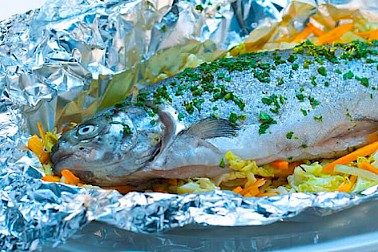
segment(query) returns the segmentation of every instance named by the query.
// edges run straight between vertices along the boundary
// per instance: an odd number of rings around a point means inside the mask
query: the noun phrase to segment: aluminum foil
[[[39,250],[47,242],[57,245],[72,235],[91,221],[99,221],[133,232],[159,232],[188,225],[233,226],[263,225],[284,220],[300,220],[303,215],[308,219],[312,216],[327,215],[364,202],[378,199],[378,189],[374,187],[357,194],[331,193],[303,194],[299,193],[261,198],[245,198],[226,191],[215,191],[197,194],[179,195],[156,193],[129,193],[123,196],[117,192],[98,189],[87,189],[56,183],[45,183],[40,180],[42,173],[37,159],[24,147],[28,138],[36,132],[36,122],[41,122],[45,129],[60,128],[71,121],[79,121],[101,109],[122,100],[129,92],[133,84],[146,85],[204,61],[213,60],[225,54],[227,50],[244,41],[254,39],[250,35],[272,26],[281,20],[283,15],[294,15],[293,6],[289,0],[239,0],[230,2],[225,0],[204,1],[136,0],[132,1],[100,0],[69,0],[65,1],[48,1],[41,9],[15,16],[0,23],[0,197],[0,245],[3,250]],[[308,6],[306,14],[293,19],[292,26],[300,31],[309,17],[322,10],[320,6],[327,1],[302,1]],[[366,5],[371,13],[378,10],[377,6],[367,1],[334,0],[326,2],[335,8],[361,8]]]

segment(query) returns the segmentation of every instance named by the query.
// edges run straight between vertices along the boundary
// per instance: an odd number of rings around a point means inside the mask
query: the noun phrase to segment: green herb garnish
[[[287,139],[292,139],[294,133],[295,132],[291,131],[287,133],[286,136]]]

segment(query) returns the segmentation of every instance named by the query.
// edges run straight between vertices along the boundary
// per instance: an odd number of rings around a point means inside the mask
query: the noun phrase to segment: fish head
[[[152,124],[150,120],[153,120],[142,107],[132,106],[122,108],[114,107],[101,112],[81,123],[65,133],[60,137],[59,141],[53,148],[51,154],[51,159],[53,163],[53,173],[59,175],[63,169],[68,169],[85,182],[101,185],[112,184],[116,184],[117,180],[142,168],[154,155],[160,149],[160,135],[162,131],[162,124],[159,122]]]

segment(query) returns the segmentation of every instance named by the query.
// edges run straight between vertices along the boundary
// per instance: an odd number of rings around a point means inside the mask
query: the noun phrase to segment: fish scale
[[[272,94],[281,95],[287,99],[287,103],[281,105],[288,108],[302,107],[308,109],[311,107],[307,100],[304,102],[299,102],[295,95],[298,93],[313,97],[321,102],[329,102],[328,97],[324,93],[337,91],[337,93],[344,93],[348,91],[356,91],[360,90],[359,82],[355,79],[343,81],[342,75],[334,72],[335,64],[325,59],[323,64],[316,63],[314,56],[309,57],[300,58],[295,61],[300,66],[298,70],[292,70],[291,64],[280,64],[274,69],[270,71],[271,82],[267,83],[260,82],[251,71],[235,71],[230,73],[231,81],[229,82],[217,79],[217,73],[229,73],[221,69],[214,73],[215,78],[214,83],[226,85],[228,90],[231,90],[247,104],[243,111],[235,104],[231,101],[217,100],[219,101],[211,101],[212,94],[208,92],[204,92],[201,96],[205,101],[202,105],[200,110],[195,109],[193,114],[188,113],[183,105],[187,101],[191,101],[197,96],[193,96],[190,90],[186,89],[184,94],[178,96],[172,95],[172,106],[185,115],[183,120],[187,126],[213,114],[223,118],[228,118],[231,112],[235,112],[247,114],[247,120],[242,124],[254,124],[258,123],[258,119],[259,111],[269,111],[269,107],[261,102],[261,98],[266,97]],[[363,60],[356,59],[352,60],[342,60],[336,67],[344,73],[353,68],[354,75],[362,77],[369,77],[372,83],[377,83],[375,75],[372,75],[372,66],[374,69],[375,64],[366,64]],[[189,78],[180,78],[174,77],[161,82],[162,86],[166,83],[174,82],[178,84],[175,88],[167,84],[168,93],[174,94],[177,90],[177,86],[184,85],[189,81]],[[274,61],[267,55],[257,57],[256,61],[269,63],[271,66],[275,66]],[[314,61],[309,67],[309,69],[303,69],[302,65],[305,58]],[[316,71],[320,66],[324,66],[327,71],[327,76],[322,76]],[[317,87],[313,85],[310,80],[310,76],[316,76]],[[289,51],[279,52],[283,56],[282,58],[288,57]],[[284,82],[283,86],[276,86],[281,77]],[[200,81],[196,81],[189,83],[192,85],[201,85]],[[373,90],[365,90],[368,99]],[[278,115],[282,115],[288,109],[281,109]],[[147,92],[154,91],[154,85],[149,87]],[[325,89],[324,84],[327,81],[331,84]],[[213,106],[217,106],[219,110],[213,111]],[[356,86],[356,90],[351,90],[348,88]],[[303,92],[298,92],[301,87],[305,89]],[[194,72],[200,74],[199,70]]]
[[[95,134],[89,138],[78,135],[78,129],[89,126],[88,122],[83,122],[62,137],[52,154],[54,169],[58,174],[63,167],[70,169],[85,181],[100,185],[126,184],[156,178],[212,177],[229,171],[218,166],[227,150],[243,158],[254,160],[260,165],[279,159],[294,160],[328,158],[343,154],[353,147],[366,144],[370,135],[378,130],[378,115],[374,109],[377,105],[377,42],[356,42],[331,46],[317,46],[307,42],[289,50],[250,53],[203,64],[195,69],[187,69],[181,73],[140,90],[138,96],[97,115],[89,120],[93,125],[98,134],[124,147],[109,146]],[[127,122],[122,126],[132,130],[126,134],[119,125],[109,122],[116,117]],[[116,160],[107,159],[113,152]],[[79,146],[86,151],[81,154]],[[104,162],[100,157],[108,157]],[[117,153],[121,149],[125,152]]]

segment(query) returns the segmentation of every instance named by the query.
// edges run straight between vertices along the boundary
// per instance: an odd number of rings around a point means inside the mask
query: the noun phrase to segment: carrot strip
[[[234,188],[232,191],[236,193],[241,193],[243,190],[241,186],[237,186],[239,187]]]
[[[350,191],[355,183],[356,183],[357,179],[357,176],[350,176],[349,181],[350,182],[344,182],[343,184],[338,187],[337,191],[344,192],[350,192]]]
[[[347,164],[353,161],[357,160],[358,157],[364,157],[369,155],[375,152],[378,148],[378,141],[373,143],[372,143],[361,148],[357,149],[357,150],[339,158],[332,162],[328,164],[323,168],[323,172],[332,172],[334,169],[335,165],[340,164]]]
[[[65,183],[68,184],[77,185],[80,181],[81,180],[77,177],[70,171],[66,169],[65,169],[61,171],[61,173],[65,180]]]
[[[320,45],[333,42],[338,40],[340,37],[341,36],[348,31],[352,30],[353,26],[354,26],[353,23],[349,23],[347,24],[341,25],[333,29],[327,33],[323,35],[318,37],[315,41],[315,44]]]
[[[369,36],[369,40],[378,40],[378,29],[374,29],[376,30],[371,31],[371,34]]]
[[[49,153],[46,152],[45,153],[43,144],[40,138],[36,135],[36,134],[32,136],[28,141],[27,147],[35,154],[36,154],[38,158],[42,164],[47,164],[50,162],[50,158]]]
[[[368,143],[372,143],[378,141],[378,132],[374,132],[370,134],[367,136],[367,139]]]
[[[378,175],[378,169],[369,163],[370,162],[365,161],[363,162],[359,164],[358,163],[358,167],[362,169],[367,170]]]
[[[322,30],[320,29],[311,23],[307,23],[307,27],[311,28],[312,31],[315,36],[319,37],[320,36],[324,36],[322,35],[327,34]]]
[[[43,177],[42,176],[42,180],[48,182],[60,182],[60,177],[56,176],[51,176],[47,175]]]
[[[259,188],[260,187],[266,183],[264,182],[266,182],[264,178],[260,178],[262,179],[258,179],[256,182],[249,186],[243,189],[240,193],[241,194],[244,196],[247,194],[251,194],[249,195],[254,196],[260,193]]]
[[[289,163],[289,169],[293,169],[293,170],[298,166],[302,164],[304,162],[297,161]]]
[[[278,160],[274,161],[268,164],[271,166],[276,169],[286,170],[289,169],[289,165],[288,161],[284,160]]]
[[[274,176],[277,177],[286,177],[293,174],[294,173],[294,169],[298,166],[302,164],[302,162],[292,162],[288,164],[288,169],[276,169],[274,172]]]
[[[263,192],[265,193],[260,193],[257,195],[255,196],[257,197],[272,196],[277,195],[277,193],[275,192]]]
[[[301,31],[292,41],[293,42],[300,42],[308,38],[310,34],[314,33],[313,32],[311,28],[309,27],[307,27]]]
[[[42,143],[46,142],[45,141],[45,133],[43,129],[42,124],[39,122],[37,122],[37,126],[41,137],[42,139]]]
[[[364,32],[356,32],[357,35],[362,37],[366,39],[373,40],[374,40],[378,39],[378,29],[373,29],[375,30],[372,30]]]

